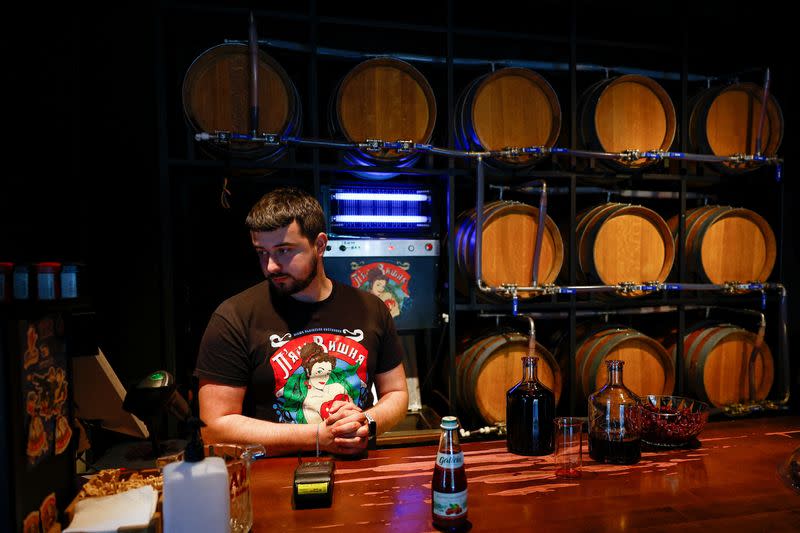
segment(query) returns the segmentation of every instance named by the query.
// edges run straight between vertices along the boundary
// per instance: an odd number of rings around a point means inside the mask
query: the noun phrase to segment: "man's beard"
[[[268,276],[267,278],[275,291],[282,296],[287,296],[295,294],[303,290],[309,286],[317,275],[318,258],[316,254],[313,254],[309,274],[300,280],[286,273],[276,274],[279,276],[287,276],[291,280],[280,285],[273,281],[273,275]]]

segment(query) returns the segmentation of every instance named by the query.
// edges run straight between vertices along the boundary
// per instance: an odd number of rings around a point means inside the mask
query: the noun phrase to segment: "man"
[[[319,449],[338,454],[359,454],[366,448],[371,428],[383,433],[398,423],[406,414],[408,398],[401,347],[391,315],[379,298],[327,278],[322,260],[327,243],[322,210],[315,198],[296,188],[280,188],[265,195],[251,210],[245,221],[266,280],[223,302],[212,315],[201,342],[195,375],[200,379],[199,400],[201,418],[207,425],[202,434],[207,442],[263,443],[271,455]],[[380,400],[372,407],[370,387],[374,382]]]

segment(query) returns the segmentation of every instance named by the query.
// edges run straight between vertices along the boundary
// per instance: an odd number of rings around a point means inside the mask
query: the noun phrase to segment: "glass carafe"
[[[589,429],[589,456],[599,462],[618,464],[635,464],[641,459],[641,426],[638,407],[639,398],[623,384],[623,361],[615,360],[606,360],[608,376],[607,383],[588,398]]]
[[[538,379],[537,370],[538,357],[526,356],[521,358],[523,363],[523,379],[507,392],[506,424],[507,428],[507,448],[509,452],[521,455],[545,455],[553,452],[553,446],[555,407],[555,397],[553,392],[542,384]]]

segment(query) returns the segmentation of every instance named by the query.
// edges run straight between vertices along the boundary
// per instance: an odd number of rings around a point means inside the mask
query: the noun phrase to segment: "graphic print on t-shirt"
[[[406,302],[410,295],[408,287],[411,276],[408,270],[408,262],[402,265],[385,262],[375,262],[363,265],[353,262],[353,270],[350,276],[352,286],[373,294],[382,300],[389,310],[392,317],[396,318],[400,315]]]
[[[368,352],[360,342],[364,338],[361,330],[340,330],[329,328],[318,328],[283,336],[271,335],[271,344],[278,349],[268,358],[275,376],[275,400],[274,408],[279,422],[318,423],[330,416],[329,409],[335,401],[348,401],[364,408],[369,392],[367,386],[367,368]]]

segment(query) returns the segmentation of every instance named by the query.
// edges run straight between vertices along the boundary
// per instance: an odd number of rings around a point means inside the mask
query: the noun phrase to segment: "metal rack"
[[[448,351],[451,369],[455,367],[458,313],[511,310],[512,314],[529,313],[569,319],[570,352],[574,354],[576,321],[580,314],[601,311],[613,313],[662,306],[675,308],[678,323],[677,374],[678,391],[682,389],[683,336],[686,329],[685,312],[691,306],[718,305],[721,301],[709,296],[687,297],[681,293],[669,294],[687,288],[684,261],[685,219],[689,180],[732,181],[736,178],[689,174],[688,162],[751,161],[771,165],[776,169],[780,199],[783,204],[783,183],[780,179],[780,160],[756,155],[744,155],[727,158],[688,153],[687,110],[689,83],[711,78],[689,74],[688,47],[684,39],[680,72],[669,74],[681,85],[680,152],[612,153],[578,150],[577,130],[578,72],[620,70],[594,65],[590,69],[578,62],[578,47],[586,43],[577,37],[576,2],[571,3],[569,17],[569,35],[565,37],[535,35],[459,28],[455,22],[455,1],[448,1],[445,24],[407,24],[342,17],[319,16],[316,0],[310,0],[306,13],[261,10],[254,12],[259,19],[289,21],[307,26],[307,40],[293,51],[307,59],[310,94],[310,136],[285,138],[270,133],[208,132],[199,135],[202,142],[225,142],[254,141],[269,144],[285,143],[289,148],[287,158],[269,164],[269,168],[297,170],[310,178],[315,192],[319,193],[324,174],[364,170],[350,165],[321,163],[320,154],[326,150],[376,150],[386,147],[402,150],[413,150],[428,154],[428,160],[416,168],[373,167],[369,170],[429,177],[443,182],[448,198],[446,218],[452,223],[456,218],[455,191],[470,180],[473,169],[457,165],[459,158],[474,161],[477,175],[476,203],[482,206],[484,190],[484,158],[529,154],[568,160],[568,170],[537,170],[531,167],[510,172],[512,178],[543,178],[564,183],[570,207],[568,285],[564,287],[519,287],[502,289],[512,293],[527,290],[549,297],[549,301],[528,302],[512,310],[509,305],[479,303],[472,292],[465,303],[460,303],[455,290],[454,234],[448,231],[448,284],[447,306]],[[446,148],[411,143],[403,140],[365,140],[361,143],[344,143],[320,138],[320,100],[318,87],[321,61],[331,50],[320,45],[320,30],[326,27],[387,28],[444,37],[445,53],[441,55],[385,54],[409,60],[438,59],[428,62],[445,68],[448,142]],[[569,74],[569,146],[561,148],[517,147],[501,152],[462,152],[455,149],[452,128],[454,111],[456,69],[464,61],[456,55],[457,39],[475,36],[511,40],[553,42],[568,49],[568,60],[552,63],[539,62],[535,68],[561,70]],[[590,291],[630,290],[635,287],[597,287],[592,289],[576,285],[575,220],[579,190],[578,180],[585,176],[624,178],[639,184],[651,179],[668,180],[677,190],[672,197],[679,202],[680,223],[677,256],[680,283],[655,287],[636,287],[659,295],[634,302],[583,302],[576,300],[577,292]],[[163,23],[158,33],[162,72],[159,102],[161,159],[162,219],[169,220],[173,216],[170,195],[171,169],[200,168],[220,171],[228,167],[229,162],[195,159],[190,146],[188,158],[170,157],[167,135],[167,99],[164,89]],[[674,166],[665,173],[634,172],[623,174],[594,170],[593,161],[601,159],[634,159],[641,157],[664,162],[671,160]],[[171,228],[167,227],[162,238],[164,255],[165,331],[173,331],[173,262],[171,258]],[[162,11],[171,13],[185,9],[199,9],[208,16],[223,13],[245,18],[248,10],[231,8],[198,8],[194,6],[172,6]],[[779,283],[746,287],[756,290],[775,290],[782,294],[781,313],[785,312],[785,290]],[[260,42],[269,47],[292,48],[287,40],[265,39]],[[731,291],[732,286],[702,287],[693,285],[690,290]],[[455,376],[450,373],[449,402],[454,406]],[[175,365],[175,342],[167,348],[167,361]],[[576,161],[587,158],[591,162],[589,170],[577,170]],[[235,162],[243,168],[259,167],[259,163]],[[573,391],[568,409],[573,412],[577,400]],[[788,349],[781,343],[781,358],[788,360]],[[574,361],[570,360],[569,374],[574,375]],[[779,245],[778,268],[780,277],[781,249]],[[485,62],[513,64],[513,60]]]

